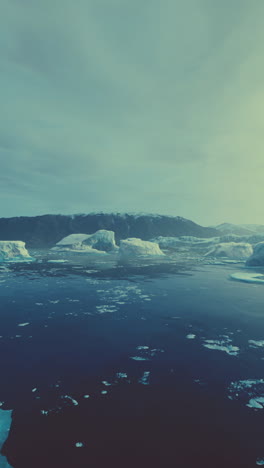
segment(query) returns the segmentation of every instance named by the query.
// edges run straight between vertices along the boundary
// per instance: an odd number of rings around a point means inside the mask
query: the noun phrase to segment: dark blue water
[[[0,275],[1,304],[0,317],[0,401],[4,402],[2,409],[13,409],[13,420],[9,436],[2,449],[13,468],[149,467],[229,467],[250,468],[256,466],[256,459],[264,457],[264,410],[246,407],[250,396],[237,394],[231,398],[229,388],[232,381],[264,378],[264,347],[249,347],[248,340],[264,340],[264,286],[237,282],[229,280],[230,273],[239,270],[239,266],[194,266],[174,263],[115,267],[112,263],[91,263],[75,260],[68,263],[40,263],[7,265]],[[234,354],[205,347],[206,340],[220,340],[224,347],[233,346],[239,351]]]

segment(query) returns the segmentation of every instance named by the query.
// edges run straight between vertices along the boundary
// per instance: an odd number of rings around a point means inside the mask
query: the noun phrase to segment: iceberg
[[[147,256],[163,256],[164,254],[160,249],[159,245],[156,243],[148,241],[144,241],[140,239],[136,238],[129,238],[121,241],[120,242],[119,255],[124,258],[130,257]]]
[[[83,241],[83,245],[93,247],[91,248],[95,249],[108,252],[116,250],[117,248],[115,240],[115,234],[113,231],[103,230],[98,230],[98,231],[88,237]]]
[[[253,251],[249,257],[246,263],[249,266],[264,266],[264,242],[260,242],[256,244]]]
[[[21,241],[0,241],[0,262],[3,261],[15,261],[28,260],[32,260],[32,258],[29,254],[25,246],[25,242]]]
[[[101,253],[110,252],[114,251],[118,249],[115,242],[115,233],[112,231],[104,230],[100,230],[92,234],[72,234],[60,240],[53,249],[59,251],[69,250],[94,253]]]
[[[12,410],[2,410],[1,408],[0,413],[0,450],[2,450],[3,445],[5,442],[8,436],[12,420]],[[12,468],[10,464],[8,463],[6,458],[4,455],[0,454],[0,464],[1,468]]]
[[[233,259],[242,260],[244,260],[248,258],[253,253],[253,249],[251,245],[248,243],[242,243],[228,242],[226,243],[220,243],[218,244],[208,252],[204,255],[206,256],[217,257],[225,257]]]
[[[191,236],[169,237],[158,236],[150,241],[157,243],[161,249],[169,249],[173,250],[183,246],[191,248],[196,247],[194,248],[201,247],[210,247],[220,241],[220,237],[206,238],[199,238]]]

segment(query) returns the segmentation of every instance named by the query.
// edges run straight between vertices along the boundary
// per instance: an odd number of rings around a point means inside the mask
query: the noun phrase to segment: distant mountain
[[[117,241],[130,237],[136,237],[147,240],[160,236],[168,237],[179,236],[191,236],[203,238],[213,237],[220,234],[216,229],[212,228],[203,227],[191,221],[181,217],[177,217],[147,214],[121,214],[91,213],[93,214],[67,215],[47,215],[31,217],[0,218],[0,240],[21,240],[25,242],[28,247],[38,248],[51,247],[63,238],[71,234],[78,233],[91,234],[100,229],[105,229],[115,231]]]
[[[224,223],[214,227],[216,229],[222,233],[220,234],[234,234],[240,236],[248,236],[258,234],[264,234],[264,225],[250,224],[244,224],[238,225],[230,223]]]

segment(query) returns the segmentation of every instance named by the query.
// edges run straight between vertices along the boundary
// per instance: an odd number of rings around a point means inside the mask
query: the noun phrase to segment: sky
[[[0,150],[0,217],[29,216],[47,213],[132,212],[147,212],[182,216],[204,225],[212,225],[224,222],[264,224],[263,200],[264,196],[264,30],[263,26],[264,0],[0,0],[0,79],[1,101]]]

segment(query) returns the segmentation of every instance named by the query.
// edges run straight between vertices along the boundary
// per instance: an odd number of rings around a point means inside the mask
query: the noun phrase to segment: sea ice
[[[203,346],[207,348],[212,350],[216,350],[225,352],[230,355],[235,356],[239,355],[239,347],[235,346],[234,347],[231,343],[232,340],[230,338],[226,338],[222,340],[204,340]]]
[[[243,272],[242,271],[230,275],[230,278],[240,281],[250,283],[264,283],[264,275],[259,273]]]
[[[244,399],[245,403],[249,408],[258,409],[263,409],[264,405],[264,379],[246,379],[248,380],[243,380],[232,382],[231,383],[228,389],[229,391],[229,396],[232,399]]]
[[[136,356],[134,356],[129,358],[136,361],[147,361],[150,359],[146,357]]]
[[[254,348],[263,347],[264,347],[264,340],[248,340],[249,346]]]
[[[262,458],[258,458],[256,462],[256,465],[261,466],[263,466],[264,464],[264,458],[260,459]]]
[[[145,371],[143,375],[138,381],[138,383],[142,384],[143,385],[149,385],[149,379],[150,373],[149,371]]]

